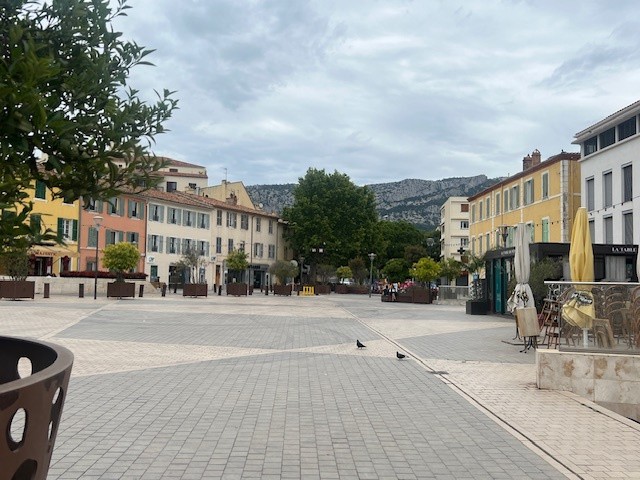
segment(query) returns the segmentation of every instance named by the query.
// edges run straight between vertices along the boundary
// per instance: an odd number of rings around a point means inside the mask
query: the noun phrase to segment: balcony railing
[[[540,320],[544,322],[542,334],[547,338],[557,338],[559,349],[563,351],[600,352],[640,355],[640,283],[630,283],[597,282],[593,283],[579,282],[545,282],[549,289],[548,297],[545,302],[551,315],[542,314]]]

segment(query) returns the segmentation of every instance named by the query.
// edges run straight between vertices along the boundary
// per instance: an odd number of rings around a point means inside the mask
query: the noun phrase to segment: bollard
[[[139,295],[138,293],[139,298],[142,298],[143,297],[144,285],[142,284],[140,285],[139,286]]]
[[[84,298],[84,284],[80,283],[82,284],[79,284],[79,298]]]
[[[50,298],[50,284],[48,283],[44,283],[44,298]]]
[[[175,282],[174,287],[173,293],[176,294],[177,292],[177,282],[176,284]]]
[[[167,285],[166,284],[162,284],[161,291],[161,296],[164,297],[166,296]]]
[[[221,284],[218,288],[218,296],[221,296],[222,290],[222,286]]]

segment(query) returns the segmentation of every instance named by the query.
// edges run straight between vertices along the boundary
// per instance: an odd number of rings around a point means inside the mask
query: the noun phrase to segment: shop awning
[[[55,245],[51,246],[47,245],[36,245],[31,247],[28,251],[29,255],[34,255],[38,257],[62,257],[66,256],[71,257],[77,257],[78,253],[62,246]]]

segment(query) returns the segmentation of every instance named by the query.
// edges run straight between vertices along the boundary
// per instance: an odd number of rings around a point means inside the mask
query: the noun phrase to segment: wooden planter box
[[[335,293],[340,294],[345,294],[349,293],[348,288],[349,290],[349,286],[347,285],[341,284],[337,284],[335,287]]]
[[[107,297],[115,297],[119,298],[128,297],[135,298],[135,283],[129,282],[112,282],[107,284]]]
[[[0,282],[0,298],[9,298],[13,299],[24,298],[29,298],[34,299],[35,293],[35,281],[5,280]]]
[[[369,287],[366,285],[349,285],[348,288],[348,293],[353,294],[368,294],[369,292]]]
[[[419,287],[413,287],[408,290],[412,296],[412,303],[427,304],[431,304],[432,300],[430,295],[430,291],[428,289]]]
[[[315,284],[314,290],[315,294],[320,295],[327,295],[331,293],[331,289],[330,285],[317,284],[316,286]]]
[[[188,284],[184,284],[183,289],[183,297],[190,296],[190,297],[207,296],[208,294],[208,284],[204,283],[192,283]]]
[[[274,295],[278,295],[291,296],[292,292],[292,285],[274,285],[273,288],[273,293]]]
[[[246,296],[248,288],[246,283],[227,283],[226,286],[226,294],[236,296]]]

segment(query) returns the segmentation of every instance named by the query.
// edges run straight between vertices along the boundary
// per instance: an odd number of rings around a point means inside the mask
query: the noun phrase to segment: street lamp
[[[99,239],[99,231],[103,220],[103,216],[97,215],[93,217],[93,222],[95,227],[96,233],[95,267],[94,278],[94,300],[98,299],[97,298],[98,269],[99,261],[98,257]]]
[[[373,261],[377,254],[373,253],[369,253],[368,256],[370,260],[370,281],[369,294],[369,298],[371,298],[372,283],[373,277]]]
[[[301,255],[299,258],[300,258],[300,288],[299,292],[302,288],[303,280],[303,269],[305,257]]]

